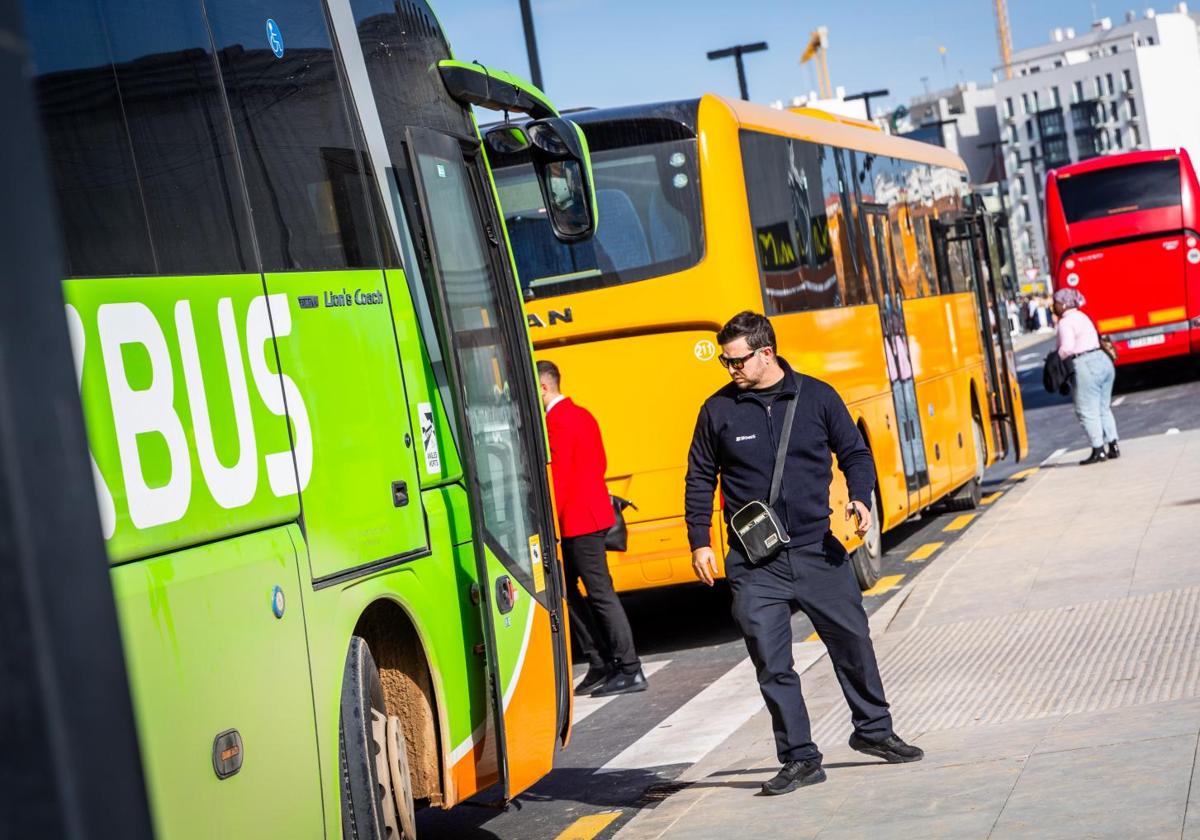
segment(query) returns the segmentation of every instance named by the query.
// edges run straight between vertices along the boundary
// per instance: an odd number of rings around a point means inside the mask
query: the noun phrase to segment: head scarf
[[[1063,288],[1056,291],[1053,296],[1053,300],[1065,309],[1079,308],[1086,303],[1084,296],[1078,290],[1071,288]]]

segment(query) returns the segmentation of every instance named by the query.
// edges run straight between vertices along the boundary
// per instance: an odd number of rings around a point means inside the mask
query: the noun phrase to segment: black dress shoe
[[[1113,441],[1108,444],[1107,453],[1107,459],[1112,460],[1116,459],[1120,457],[1120,452],[1117,441]]]
[[[919,761],[925,756],[922,749],[908,744],[894,734],[881,741],[870,741],[855,733],[849,738],[849,747],[861,753],[883,759],[889,763],[905,763]]]
[[[613,672],[612,668],[608,666],[590,666],[582,681],[574,688],[574,694],[580,696],[589,694],[612,676]]]
[[[631,674],[622,672],[613,673],[599,688],[592,692],[593,697],[605,696],[645,691],[648,687],[648,682],[640,666],[637,671]]]
[[[782,795],[793,791],[799,787],[817,784],[826,780],[826,775],[820,764],[815,761],[791,761],[784,764],[778,773],[771,779],[763,783],[761,790],[763,795]]]
[[[1081,465],[1088,465],[1108,460],[1108,458],[1103,447],[1093,447],[1089,456],[1089,457],[1078,463]]]

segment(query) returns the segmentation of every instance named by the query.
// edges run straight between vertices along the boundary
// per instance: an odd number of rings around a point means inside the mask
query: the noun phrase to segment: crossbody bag
[[[768,500],[753,500],[744,505],[730,517],[731,530],[739,542],[748,564],[759,565],[774,557],[791,541],[773,508],[780,491],[784,464],[796,409],[799,401],[802,380],[796,376],[797,390],[785,413],[783,428],[778,444]]]

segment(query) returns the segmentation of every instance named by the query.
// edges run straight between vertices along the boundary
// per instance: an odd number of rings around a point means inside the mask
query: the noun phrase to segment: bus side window
[[[821,169],[831,244],[843,303],[849,306],[869,303],[872,299],[865,257],[860,240],[855,210],[850,197],[854,191],[850,179],[850,171],[846,163],[846,151],[833,146],[824,146]]]
[[[36,88],[56,196],[68,277],[153,274],[154,259],[134,161],[103,25],[94,3],[81,3],[69,15],[51,4],[29,0],[23,4],[30,41],[38,62]]]
[[[255,269],[245,204],[233,157],[234,152],[207,33],[198,5],[190,0],[102,0],[108,37],[115,55],[128,58],[114,67],[138,173],[155,259],[155,274],[204,274],[239,273]]]
[[[322,6],[317,0],[293,3],[276,13],[277,25],[285,37],[276,56],[264,37],[243,43],[249,32],[260,36],[261,16],[241,0],[208,0],[206,7],[217,48],[246,180],[264,272],[378,267],[380,263],[366,191],[364,156],[351,126]]]
[[[829,231],[829,222],[819,156],[820,146],[808,142],[741,131],[741,149],[751,223],[759,265],[767,314],[778,314],[833,307],[842,305]]]

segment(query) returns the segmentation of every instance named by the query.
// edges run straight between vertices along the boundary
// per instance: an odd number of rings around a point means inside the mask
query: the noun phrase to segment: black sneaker
[[[919,761],[925,756],[922,749],[908,744],[894,734],[881,741],[870,741],[855,733],[849,738],[849,747],[861,753],[882,759],[889,763],[905,763]]]
[[[612,674],[599,688],[592,692],[593,697],[605,696],[645,691],[648,687],[648,682],[640,666],[635,673],[630,674],[619,672]]]
[[[574,688],[574,694],[578,696],[590,694],[596,688],[607,680],[612,675],[613,671],[611,667],[606,666],[590,666],[582,681]]]
[[[1117,440],[1113,441],[1108,444],[1107,455],[1108,460],[1114,460],[1120,457],[1120,452]]]
[[[817,784],[826,781],[826,774],[818,761],[791,761],[784,764],[778,773],[771,779],[763,783],[761,789],[762,795],[772,796],[785,794],[793,791],[799,787]]]

